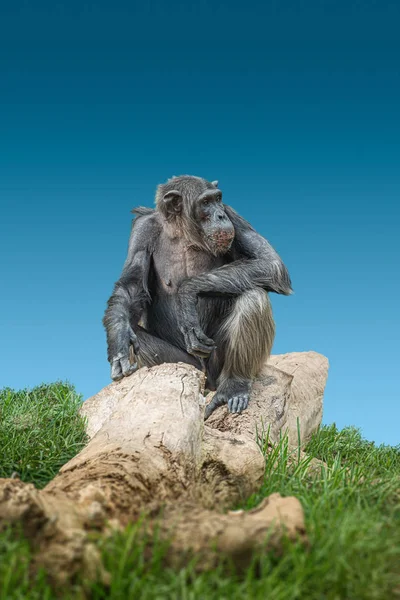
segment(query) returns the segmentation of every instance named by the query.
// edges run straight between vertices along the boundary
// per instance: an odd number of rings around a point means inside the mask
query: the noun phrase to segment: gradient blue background
[[[399,443],[399,323],[400,75],[400,4],[395,1],[364,2],[200,1],[194,6],[187,2],[7,2],[0,8],[0,282],[0,386],[23,387],[68,378],[86,398],[110,381],[101,316],[125,258],[131,220],[130,209],[139,203],[151,206],[156,185],[172,175],[189,173],[219,180],[225,199],[271,241],[289,267],[296,293],[291,297],[272,296],[278,331],[273,353],[314,349],[329,357],[331,366],[325,400],[324,422],[359,426],[367,439],[394,444]]]

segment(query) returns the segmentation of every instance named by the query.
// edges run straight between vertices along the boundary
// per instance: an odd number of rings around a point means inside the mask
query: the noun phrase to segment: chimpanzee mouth
[[[234,239],[234,229],[219,229],[213,232],[208,238],[209,243],[212,248],[214,253],[218,253],[219,254],[227,252],[231,247],[232,243]]]

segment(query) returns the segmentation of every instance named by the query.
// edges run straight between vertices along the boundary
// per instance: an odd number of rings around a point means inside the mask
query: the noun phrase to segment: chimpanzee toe
[[[246,409],[248,405],[249,400],[248,396],[244,395],[238,395],[233,397],[228,400],[228,408],[229,412],[234,413],[239,413]]]

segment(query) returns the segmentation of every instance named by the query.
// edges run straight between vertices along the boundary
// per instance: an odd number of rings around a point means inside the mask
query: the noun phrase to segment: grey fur
[[[130,374],[138,366],[183,361],[200,368],[205,366],[208,388],[218,390],[206,414],[225,402],[232,412],[244,410],[248,403],[252,382],[271,350],[275,330],[268,292],[290,295],[291,291],[290,277],[282,261],[270,244],[230,207],[222,203],[222,192],[216,187],[218,182],[210,182],[198,177],[178,176],[157,187],[154,209],[140,207],[133,212],[137,215],[133,223],[127,258],[120,278],[116,283],[103,320],[107,332],[108,358],[112,367],[112,378],[117,379]],[[136,357],[130,357],[130,346]]]
[[[236,298],[232,312],[222,324],[221,329],[222,336],[226,344],[224,367],[221,372],[220,381],[230,377],[249,378],[254,378],[258,376],[264,363],[270,355],[275,335],[275,324],[273,318],[271,304],[267,293],[262,288],[254,288],[242,294]]]

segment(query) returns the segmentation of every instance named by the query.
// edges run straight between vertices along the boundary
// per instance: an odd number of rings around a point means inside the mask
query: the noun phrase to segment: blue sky
[[[319,2],[202,1],[192,5],[186,2],[23,2],[16,0],[0,8],[0,342],[0,386],[23,387],[68,378],[86,398],[110,382],[104,333],[101,322],[106,303],[124,262],[131,221],[130,209],[138,204],[152,205],[156,185],[171,176],[187,173],[219,180],[225,199],[271,241],[289,267],[296,295],[289,297],[272,296],[277,329],[274,353],[313,349],[327,355],[331,366],[325,397],[324,422],[359,426],[366,437],[379,443],[399,444],[399,321],[400,77],[400,5],[396,2]]]

